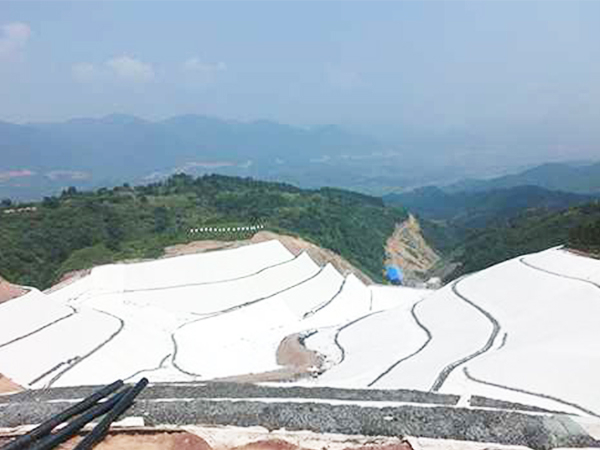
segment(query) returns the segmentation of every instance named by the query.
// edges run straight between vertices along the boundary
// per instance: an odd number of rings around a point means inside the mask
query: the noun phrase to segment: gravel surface
[[[349,405],[332,405],[312,403],[267,403],[255,401],[213,401],[200,399],[173,401],[157,401],[153,399],[139,399],[125,415],[143,417],[147,425],[210,425],[261,426],[268,429],[307,430],[324,433],[358,434],[370,436],[414,436],[443,439],[452,439],[527,446],[533,449],[543,450],[558,447],[600,447],[600,443],[595,441],[568,417],[525,414],[519,412],[478,410],[441,406],[430,407],[415,405],[378,408]],[[37,423],[71,405],[63,402],[50,403],[28,402],[24,403],[12,403],[3,407],[0,416],[0,426],[9,427],[27,423]]]
[[[140,394],[140,398],[263,398],[267,397],[282,398],[302,398],[375,401],[390,401],[447,405],[456,405],[459,399],[457,395],[424,392],[411,390],[345,389],[322,387],[304,387],[294,386],[276,387],[234,383],[218,382],[192,383],[161,383],[151,384]],[[98,390],[101,386],[84,386],[80,387],[62,387],[50,389],[34,390],[19,393],[0,398],[0,404],[10,402],[19,402],[42,401],[59,399],[82,398]]]
[[[191,382],[189,383],[161,383],[151,384],[140,394],[140,398],[194,398],[198,399],[239,398],[282,398],[327,399],[353,401],[378,401],[416,403],[435,405],[455,406],[459,400],[458,395],[427,392],[410,390],[348,389],[321,387],[307,387],[291,386],[279,387],[223,382],[213,382],[199,383]],[[83,398],[98,390],[101,386],[83,386],[81,387],[65,387],[26,391],[6,396],[0,398],[0,404],[11,402],[25,402]],[[557,412],[533,406],[478,396],[474,396],[471,400],[471,406],[478,407],[513,410],[525,412],[540,412],[553,413]]]
[[[540,414],[543,410],[522,405],[478,397],[472,402],[487,409],[457,408],[458,396],[453,395],[405,390],[366,390],[294,387],[272,387],[244,384],[212,382],[203,384],[191,383],[169,383],[148,385],[126,416],[142,416],[148,425],[215,425],[262,426],[268,429],[309,430],[316,432],[392,436],[413,436],[477,441],[527,446],[534,449],[548,449],[560,446],[567,447],[600,446],[578,425],[566,415]],[[97,390],[99,386],[28,391],[0,397],[0,427],[12,427],[17,425],[38,423],[73,404],[62,400],[82,398]],[[409,404],[390,407],[381,407],[316,403],[324,399],[355,401],[405,402]],[[259,401],[267,397],[275,398],[277,402]],[[290,401],[295,398],[309,399],[302,403]]]

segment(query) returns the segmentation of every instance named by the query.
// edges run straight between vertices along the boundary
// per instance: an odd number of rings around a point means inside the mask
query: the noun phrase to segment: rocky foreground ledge
[[[520,446],[532,449],[600,447],[600,442],[590,434],[589,427],[583,426],[579,417],[518,404],[479,397],[472,397],[468,405],[459,404],[459,396],[404,390],[356,390],[325,388],[273,387],[227,383],[159,383],[149,385],[125,416],[146,428],[180,430],[195,427],[238,427],[246,432],[259,426],[262,431],[255,439],[274,439],[279,429],[288,432],[345,435],[349,442],[355,438],[364,443],[378,439],[388,445],[393,438],[396,444],[413,442],[413,448],[418,447],[419,439],[442,443],[448,440],[463,442],[463,446],[446,448],[504,448],[501,446]],[[59,388],[24,392],[0,397],[0,427],[8,434],[18,432],[19,427],[38,423],[95,391],[96,387]],[[302,438],[291,439],[302,448]],[[428,448],[444,448],[436,445]]]

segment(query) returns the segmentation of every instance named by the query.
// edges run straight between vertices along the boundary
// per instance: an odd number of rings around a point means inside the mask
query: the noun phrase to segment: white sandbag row
[[[255,231],[264,229],[264,225],[252,225],[254,226],[231,227],[208,227],[192,228],[188,231],[191,233],[212,233],[235,232],[240,232]]]

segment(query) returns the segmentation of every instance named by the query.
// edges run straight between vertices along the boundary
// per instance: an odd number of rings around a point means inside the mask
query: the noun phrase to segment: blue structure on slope
[[[385,269],[386,277],[391,283],[397,285],[402,285],[404,276],[401,268],[396,265],[388,265]]]

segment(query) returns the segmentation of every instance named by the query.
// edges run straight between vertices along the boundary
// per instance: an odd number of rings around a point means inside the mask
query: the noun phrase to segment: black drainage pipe
[[[100,403],[70,422],[63,428],[57,432],[42,439],[29,448],[29,450],[49,450],[66,441],[76,434],[84,426],[99,416],[104,414],[113,408],[131,391],[131,387],[112,396],[104,402]]]
[[[52,417],[35,428],[26,434],[17,438],[1,448],[4,450],[18,450],[33,444],[37,440],[45,436],[53,430],[54,428],[68,419],[87,410],[94,405],[100,400],[119,389],[123,386],[123,380],[118,380],[111,384],[106,386],[94,393],[75,405]]]
[[[76,450],[87,450],[92,448],[106,436],[113,421],[115,420],[130,407],[137,395],[145,388],[148,383],[148,379],[144,377],[133,387],[128,390],[118,402],[95,428],[73,449]]]

